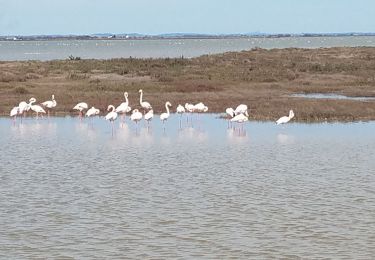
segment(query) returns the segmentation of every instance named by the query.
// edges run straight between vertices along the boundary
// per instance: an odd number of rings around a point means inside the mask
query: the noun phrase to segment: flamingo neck
[[[142,100],[143,92],[140,92],[140,104],[142,104]]]
[[[125,96],[125,100],[128,105],[128,96],[127,95],[123,95]]]
[[[165,105],[167,112],[168,116],[170,113],[169,109],[168,104]]]

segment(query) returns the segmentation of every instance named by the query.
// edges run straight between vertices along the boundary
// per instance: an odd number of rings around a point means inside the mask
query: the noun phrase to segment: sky
[[[136,33],[149,34],[172,33],[198,33],[221,34],[258,32],[267,33],[299,33],[308,32],[312,33],[353,32],[375,32],[375,0],[369,0],[62,0],[0,0],[0,35],[33,35],[72,34],[78,35],[100,33]]]

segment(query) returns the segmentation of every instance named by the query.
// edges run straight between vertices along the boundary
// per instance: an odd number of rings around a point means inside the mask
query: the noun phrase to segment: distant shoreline
[[[362,37],[375,36],[375,33],[313,33],[291,34],[287,33],[281,34],[271,34],[255,33],[253,34],[167,34],[153,35],[131,34],[104,34],[82,35],[36,35],[28,36],[16,35],[0,36],[0,41],[39,41],[62,40],[165,40],[188,39],[226,39],[261,38],[287,38],[294,37],[298,38],[311,37]]]

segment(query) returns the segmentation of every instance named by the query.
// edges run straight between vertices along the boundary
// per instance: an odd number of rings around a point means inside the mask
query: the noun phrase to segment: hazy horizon
[[[275,0],[239,0],[235,2],[227,0],[218,1],[210,0],[203,1],[193,0],[187,1],[165,0],[152,1],[142,0],[137,1],[123,0],[109,0],[104,2],[99,0],[77,0],[55,1],[52,6],[49,0],[36,0],[32,1],[22,0],[0,0],[0,19],[1,35],[22,35],[26,36],[35,35],[88,35],[104,33],[120,34],[133,33],[152,35],[175,33],[219,34],[244,34],[255,32],[270,34],[291,33],[289,34],[310,33],[370,33],[374,31],[375,25],[375,2],[368,0],[357,1],[351,0],[312,0],[308,1],[290,0],[279,1]]]

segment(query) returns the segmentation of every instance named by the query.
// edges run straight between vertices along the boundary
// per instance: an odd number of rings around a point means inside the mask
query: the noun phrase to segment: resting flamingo
[[[248,116],[245,116],[247,115],[240,113],[242,114],[239,114],[233,117],[230,121],[233,122],[239,123],[241,124],[241,129],[240,128],[239,131],[239,135],[241,135],[241,130],[242,128],[242,131],[244,131],[243,128],[243,123],[247,121],[248,121]]]
[[[293,110],[290,110],[289,112],[289,116],[284,116],[278,119],[276,122],[277,125],[282,124],[288,123],[294,116],[294,114]]]
[[[81,102],[77,104],[73,107],[73,110],[78,110],[79,112],[79,117],[82,121],[82,111],[88,109],[88,104],[84,102]]]
[[[152,109],[152,107],[149,102],[143,101],[143,90],[141,89],[139,90],[140,96],[140,104],[143,109],[144,109],[144,114],[145,112],[146,108],[147,110]]]
[[[244,104],[239,104],[241,105],[238,105],[236,109],[235,108],[234,113],[235,115],[244,114],[248,117],[249,116],[248,113],[248,106]]]

